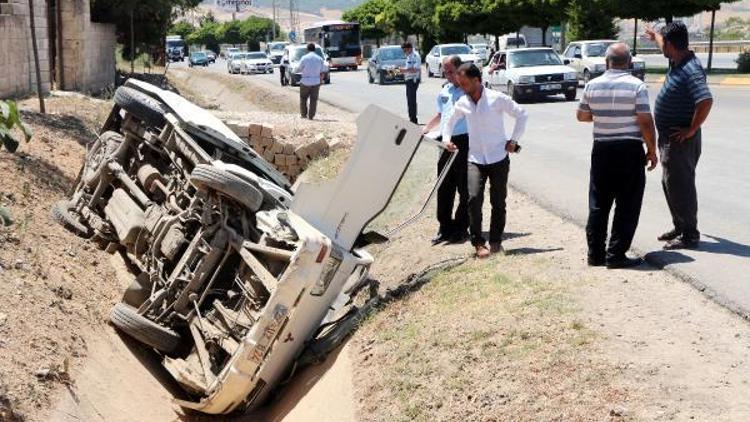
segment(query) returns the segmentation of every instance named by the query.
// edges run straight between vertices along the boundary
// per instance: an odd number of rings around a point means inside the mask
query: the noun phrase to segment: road
[[[703,152],[698,169],[699,225],[703,235],[699,251],[663,251],[655,236],[671,228],[670,219],[660,184],[661,169],[649,173],[640,223],[633,248],[658,265],[662,265],[692,282],[723,305],[750,317],[750,172],[746,166],[750,161],[750,145],[748,136],[747,106],[750,102],[750,88],[711,86],[716,104],[704,128]],[[580,224],[586,220],[589,159],[591,144],[591,126],[574,120],[577,102],[566,102],[561,98],[524,105],[530,115],[526,133],[521,141],[524,151],[513,159],[510,181],[514,187],[527,193],[541,203]],[[354,72],[334,72],[331,77],[332,84],[321,89],[321,100],[358,113],[372,103],[406,116],[404,85],[380,86],[367,84],[365,70]],[[435,99],[443,80],[425,78],[419,92],[419,122],[427,121],[435,109]],[[252,80],[278,87],[278,72],[271,75],[235,75],[239,79]],[[196,71],[226,72],[226,65],[222,62]],[[652,105],[659,87],[653,84],[649,89]],[[508,227],[513,227],[513,208],[509,212]]]

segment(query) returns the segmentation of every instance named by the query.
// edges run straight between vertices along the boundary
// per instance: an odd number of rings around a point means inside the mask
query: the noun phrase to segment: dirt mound
[[[82,334],[88,327],[104,325],[110,304],[116,300],[120,290],[113,281],[113,272],[105,254],[84,240],[76,237],[51,220],[50,211],[53,204],[62,198],[74,182],[85,151],[85,144],[95,139],[94,127],[98,126],[110,107],[108,103],[75,97],[48,99],[49,115],[43,115],[29,111],[29,102],[21,104],[24,119],[33,128],[34,136],[30,143],[23,143],[16,154],[0,151],[0,203],[11,212],[14,221],[11,226],[0,228],[0,311],[0,420],[12,419],[12,411],[18,418],[37,419],[40,411],[48,407],[52,391],[61,384],[70,384],[69,373],[87,353],[87,346]]]

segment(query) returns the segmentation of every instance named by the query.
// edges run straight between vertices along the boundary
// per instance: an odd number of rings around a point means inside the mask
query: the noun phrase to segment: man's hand
[[[696,130],[691,128],[679,128],[675,127],[671,129],[674,131],[669,137],[670,141],[674,142],[681,143],[691,138],[696,134]]]
[[[656,40],[656,34],[657,34],[652,25],[647,24],[645,27],[644,31],[646,36],[649,40],[654,41]]]
[[[446,149],[450,152],[455,152],[458,150],[457,146],[453,143],[449,141],[447,142],[443,142],[444,145]]]
[[[508,140],[506,143],[505,148],[506,152],[511,153],[515,153],[516,151],[516,142],[512,140]]]
[[[651,151],[647,151],[646,155],[647,165],[648,165],[647,169],[648,171],[652,171],[657,165],[659,161],[655,150],[649,150]]]

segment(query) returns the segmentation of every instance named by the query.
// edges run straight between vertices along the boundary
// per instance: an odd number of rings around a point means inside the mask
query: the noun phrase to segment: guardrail
[[[713,46],[713,53],[728,53],[735,52],[739,53],[743,51],[750,50],[750,40],[737,40],[733,41],[714,41]],[[710,41],[690,41],[690,47],[694,52],[703,53],[707,53],[709,50]],[[649,45],[644,47],[638,46],[637,51],[638,53],[649,54],[656,54],[661,53],[657,47]]]

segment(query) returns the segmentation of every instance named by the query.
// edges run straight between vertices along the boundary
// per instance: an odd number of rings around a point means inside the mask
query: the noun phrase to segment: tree
[[[496,37],[495,44],[495,49],[500,48],[497,37],[512,32],[517,31],[524,23],[520,8],[517,1],[509,0],[482,0],[482,13],[484,18],[478,26],[477,32],[490,34]]]
[[[342,19],[348,22],[359,22],[362,37],[366,39],[374,39],[378,47],[380,47],[381,39],[389,35],[388,28],[383,19],[377,19],[383,11],[387,7],[390,0],[368,0],[357,7],[349,10],[344,13]]]
[[[618,28],[614,23],[613,13],[606,2],[599,0],[572,0],[567,9],[567,36],[570,41],[592,39],[609,39],[616,38],[618,32]]]
[[[171,23],[182,13],[197,6],[201,0],[91,0],[90,6],[92,22],[115,23],[117,41],[125,46],[122,51],[123,57],[130,59],[143,52],[151,53],[156,49],[164,47],[165,37]],[[137,24],[136,30],[131,31],[131,20]],[[136,51],[131,51],[131,36],[134,41]]]
[[[280,32],[280,27],[270,19],[255,16],[251,16],[240,23],[240,35],[243,40],[252,50],[259,49],[259,44],[260,42],[271,38],[274,24],[276,27],[276,33]]]
[[[570,2],[569,0],[527,0],[520,3],[522,20],[524,25],[542,28],[542,45],[546,45],[546,35],[549,27],[553,25],[558,25],[565,19],[567,8]]]
[[[476,33],[477,26],[483,18],[481,7],[481,1],[475,0],[445,0],[437,2],[432,20],[435,28],[435,34],[441,42],[450,42],[463,41],[464,34],[471,33]]]
[[[169,28],[168,33],[171,35],[180,35],[184,41],[188,36],[196,30],[196,29],[193,25],[188,22],[184,21],[179,22],[175,23]]]
[[[215,22],[206,21],[195,31],[187,36],[186,41],[189,44],[204,45],[206,48],[215,52],[219,52],[221,40],[221,25]]]
[[[721,4],[735,1],[737,0],[685,0],[681,1],[663,0],[630,0],[626,1],[616,0],[607,0],[611,9],[617,17],[626,18],[634,18],[651,21],[663,18],[668,22],[671,22],[674,16],[690,16],[703,11],[718,10]]]
[[[220,38],[221,42],[229,44],[241,44],[245,42],[242,35],[242,21],[231,21],[225,23],[221,25],[220,34]]]

